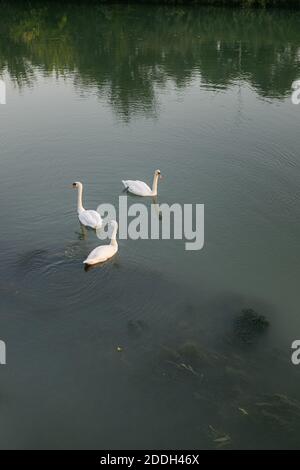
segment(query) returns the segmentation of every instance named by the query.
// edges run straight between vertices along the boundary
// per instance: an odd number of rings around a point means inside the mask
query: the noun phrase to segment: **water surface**
[[[300,189],[299,129],[300,107],[291,103],[291,83],[300,77],[300,50],[299,13],[287,11],[253,11],[151,6],[51,5],[19,6],[4,2],[1,6],[0,47],[0,73],[7,86],[7,105],[0,105],[1,171],[0,175],[1,213],[0,337],[7,343],[7,365],[0,368],[0,444],[2,448],[292,448],[299,447],[300,416],[299,371],[290,361],[292,341],[300,337],[299,290]],[[81,261],[100,242],[92,231],[83,232],[76,217],[76,195],[69,185],[76,179],[85,184],[84,200],[87,208],[96,208],[100,202],[118,203],[122,179],[135,178],[150,181],[155,168],[160,168],[166,177],[159,187],[159,202],[205,203],[205,245],[201,252],[185,252],[183,240],[120,240],[118,255],[108,264],[86,272]],[[238,320],[241,310],[252,309],[270,322],[264,331],[255,328],[246,335]],[[129,205],[138,200],[128,197]]]

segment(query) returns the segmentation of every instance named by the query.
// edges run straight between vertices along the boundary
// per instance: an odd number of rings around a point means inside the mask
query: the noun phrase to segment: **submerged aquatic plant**
[[[230,435],[222,431],[215,428],[211,425],[209,425],[209,434],[213,441],[216,448],[220,448],[231,444],[231,439]]]
[[[260,414],[270,421],[271,424],[280,426],[285,427],[286,430],[293,430],[295,425],[299,426],[300,422],[300,402],[295,399],[290,398],[282,394],[278,393],[273,395],[265,395],[262,400],[256,402],[256,407]]]
[[[241,311],[241,312],[235,320],[234,328],[235,334],[239,339],[246,343],[251,343],[262,333],[269,327],[269,322],[264,316],[259,314],[252,309],[248,308]]]

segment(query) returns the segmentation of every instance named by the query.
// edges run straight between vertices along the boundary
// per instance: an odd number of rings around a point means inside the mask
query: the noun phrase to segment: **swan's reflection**
[[[77,235],[79,240],[87,240],[88,234],[87,228],[82,224],[80,222],[80,233],[79,231],[75,232]]]
[[[105,261],[97,263],[92,265],[84,264],[84,271],[87,272],[100,267],[108,267],[109,265],[113,265],[114,268],[119,268],[120,266],[118,255],[119,254],[115,255],[114,259],[108,259]]]
[[[162,215],[160,209],[159,203],[158,200],[158,196],[153,196],[152,199],[152,204],[151,204],[157,214],[159,220],[162,220]]]

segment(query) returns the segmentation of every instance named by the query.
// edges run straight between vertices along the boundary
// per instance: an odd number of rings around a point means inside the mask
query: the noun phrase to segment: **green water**
[[[291,103],[291,83],[300,77],[300,14],[292,11],[252,11],[175,7],[32,4],[28,7],[2,1],[0,32],[0,73],[7,86],[7,105],[0,105],[1,210],[0,337],[7,345],[7,364],[0,367],[0,448],[157,448],[298,448],[300,443],[300,366],[291,365],[291,341],[300,338],[299,294],[300,182],[299,132],[300,107]],[[85,205],[92,210],[105,201],[118,205],[122,179],[151,180],[154,169],[160,168],[165,177],[159,187],[159,202],[200,203],[205,204],[205,245],[201,251],[186,251],[180,240],[120,240],[118,256],[103,266],[86,272],[81,262],[99,242],[94,233],[81,231],[76,214],[76,195],[69,185],[78,179],[85,184]],[[245,335],[238,318],[244,308],[251,308],[268,319],[269,327],[260,332],[257,326]],[[138,199],[128,197],[129,205]]]

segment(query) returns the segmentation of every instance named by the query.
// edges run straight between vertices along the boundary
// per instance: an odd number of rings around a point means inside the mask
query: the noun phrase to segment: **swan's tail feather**
[[[127,181],[123,180],[122,181],[122,182],[125,188],[127,189],[128,188],[128,184]]]

